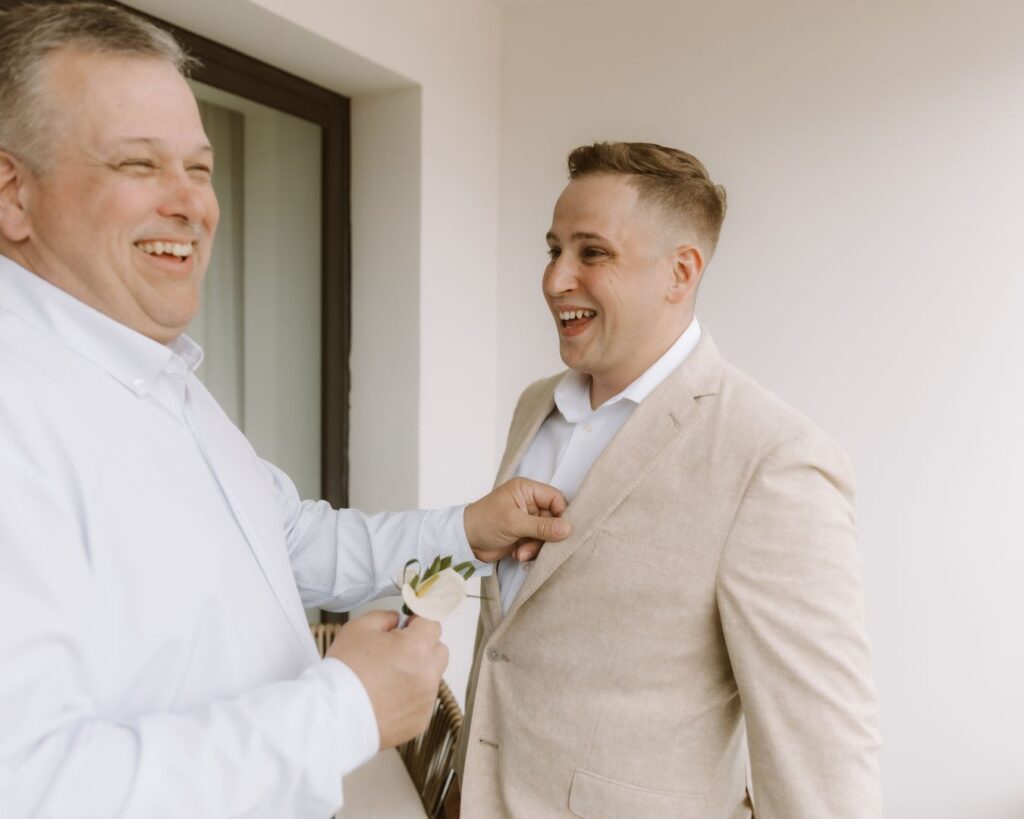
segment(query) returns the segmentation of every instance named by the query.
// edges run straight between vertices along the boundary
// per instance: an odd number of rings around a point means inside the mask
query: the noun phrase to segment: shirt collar
[[[687,328],[666,352],[632,383],[619,393],[602,404],[598,410],[623,400],[638,404],[666,379],[668,375],[682,364],[698,344],[701,334],[701,328],[695,317]],[[590,397],[590,376],[570,369],[555,387],[554,398],[556,406],[565,419],[571,423],[577,423],[597,411],[591,408]]]
[[[5,257],[0,256],[0,309],[6,309],[36,328],[56,338],[61,344],[98,365],[139,396],[147,394],[163,372],[178,373],[193,372],[202,360],[202,349],[184,334],[167,345],[154,341],[98,311]]]

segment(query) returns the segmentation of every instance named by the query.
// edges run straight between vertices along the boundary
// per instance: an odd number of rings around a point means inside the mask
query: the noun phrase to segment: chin
[[[194,306],[184,307],[179,310],[170,311],[166,310],[148,315],[147,327],[139,331],[160,343],[168,343],[187,331],[188,326],[196,314],[198,307],[198,302]]]

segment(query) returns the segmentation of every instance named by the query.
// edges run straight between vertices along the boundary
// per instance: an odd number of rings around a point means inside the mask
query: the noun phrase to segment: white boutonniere
[[[452,566],[452,556],[443,557],[438,556],[424,572],[417,558],[410,560],[405,565],[398,585],[404,602],[402,613],[408,615],[414,614],[427,619],[439,621],[453,612],[467,595],[466,582],[475,571],[469,561]]]

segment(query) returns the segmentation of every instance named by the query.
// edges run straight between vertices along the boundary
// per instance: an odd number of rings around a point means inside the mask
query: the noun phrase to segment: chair
[[[423,733],[399,746],[397,750],[422,803],[427,816],[436,819],[443,815],[443,803],[452,778],[452,760],[462,725],[463,715],[448,686],[442,680],[428,726]],[[342,624],[314,624],[309,627],[322,657],[334,639]]]

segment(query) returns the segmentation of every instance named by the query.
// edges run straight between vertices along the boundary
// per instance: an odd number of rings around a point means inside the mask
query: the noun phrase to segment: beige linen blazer
[[[850,466],[841,450],[806,419],[723,361],[707,333],[691,356],[643,401],[595,463],[565,515],[574,525],[570,540],[545,546],[506,616],[502,617],[496,576],[485,578],[475,657],[467,695],[467,716],[458,755],[464,819],[564,817],[718,819],[848,819],[881,817],[876,697],[865,630],[860,562],[855,537]],[[530,385],[516,406],[498,482],[511,477],[553,404],[557,376]]]

